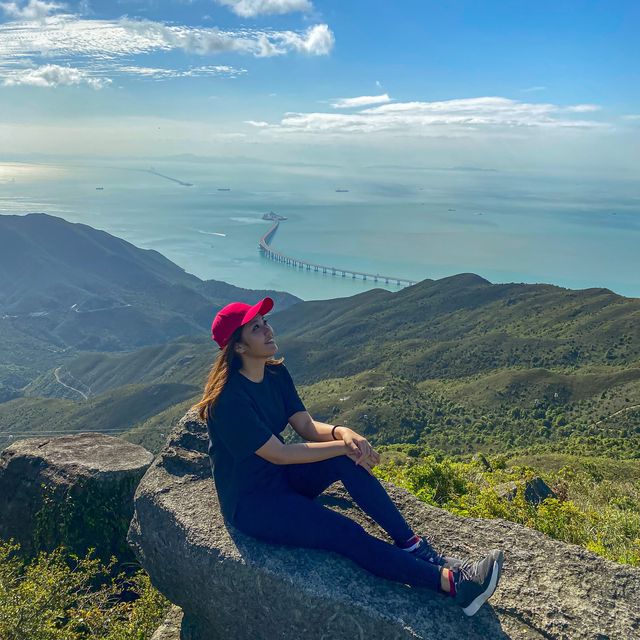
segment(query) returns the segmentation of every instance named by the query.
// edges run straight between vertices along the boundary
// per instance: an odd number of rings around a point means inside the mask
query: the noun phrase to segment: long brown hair
[[[235,330],[226,346],[219,352],[209,373],[204,389],[202,399],[192,407],[197,408],[200,419],[207,420],[210,411],[212,411],[231,373],[236,370],[241,368],[242,364],[241,356],[235,350],[235,346],[241,339],[243,326],[239,327]],[[284,357],[277,359],[269,358],[265,364],[279,365],[283,363]]]

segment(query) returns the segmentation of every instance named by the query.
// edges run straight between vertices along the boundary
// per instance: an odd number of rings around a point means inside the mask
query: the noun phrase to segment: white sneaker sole
[[[479,609],[491,596],[495,592],[500,574],[503,561],[503,553],[501,552],[498,558],[494,563],[492,570],[491,578],[488,587],[483,593],[479,595],[466,607],[461,610],[468,616],[473,616]]]

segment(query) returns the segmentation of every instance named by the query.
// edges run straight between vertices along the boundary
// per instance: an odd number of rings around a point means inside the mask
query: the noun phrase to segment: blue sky
[[[448,1],[196,0],[114,2],[0,1],[0,155],[40,153],[141,156],[187,153],[310,161],[344,159],[360,162],[372,157],[431,165],[452,164],[506,168],[623,173],[637,177],[640,142],[640,3],[633,1]]]

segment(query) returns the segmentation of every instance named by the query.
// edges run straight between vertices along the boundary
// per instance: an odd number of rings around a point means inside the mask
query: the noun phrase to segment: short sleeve
[[[287,418],[288,418],[300,411],[306,411],[306,407],[300,398],[290,374],[283,363],[278,367],[281,371],[283,383],[283,393]]]
[[[261,447],[274,435],[270,428],[262,421],[251,405],[248,399],[240,394],[234,394],[220,400],[214,408],[213,415],[209,428],[214,438],[219,438],[222,443],[238,461],[248,457]]]

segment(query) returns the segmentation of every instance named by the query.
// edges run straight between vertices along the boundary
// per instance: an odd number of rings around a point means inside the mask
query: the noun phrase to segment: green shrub
[[[113,577],[115,556],[107,566],[96,558],[92,558],[93,548],[82,559],[60,547],[50,553],[41,552],[28,563],[19,554],[20,546],[12,542],[0,541],[0,639],[10,640],[146,640],[159,625],[170,603],[151,584],[148,576],[142,570],[127,578],[121,573]],[[122,596],[124,589],[137,596],[134,600],[123,601]]]
[[[422,500],[430,504],[440,506],[461,495],[467,491],[467,482],[460,470],[465,464],[455,462],[447,458],[439,462],[433,454],[422,458],[418,464],[400,465],[394,462],[387,465],[384,471],[376,467],[376,475],[399,486],[406,488]]]
[[[597,523],[596,517],[582,511],[570,501],[562,502],[554,498],[547,498],[537,509],[535,521],[535,528],[556,539],[575,544],[585,546],[592,541],[590,532],[592,525]]]

